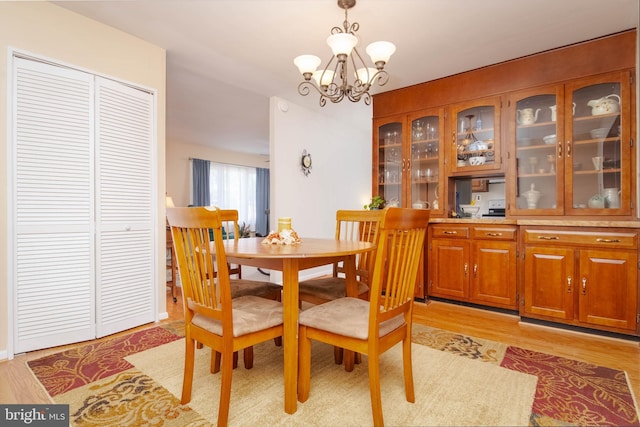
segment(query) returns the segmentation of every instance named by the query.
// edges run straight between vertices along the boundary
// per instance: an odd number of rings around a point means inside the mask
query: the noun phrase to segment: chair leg
[[[373,424],[377,427],[381,427],[384,425],[381,400],[380,376],[379,365],[379,356],[378,352],[373,354],[369,354],[368,364],[370,393],[373,419]]]
[[[221,379],[220,400],[219,405],[217,425],[219,426],[226,427],[228,423],[229,408],[230,404],[231,386],[233,367],[233,356],[230,354],[223,354],[222,359],[222,365],[221,370],[222,372]]]
[[[299,329],[298,339],[299,343],[298,356],[298,399],[300,402],[304,402],[309,398],[310,384],[311,342],[307,336],[307,328],[304,326],[300,326]]]
[[[218,352],[212,349],[211,363],[210,370],[211,373],[214,374],[218,373],[220,370],[220,364],[221,356],[220,352]]]
[[[352,372],[354,368],[355,360],[355,354],[353,351],[349,350],[345,350],[343,351],[344,355],[344,367],[346,372]]]
[[[339,347],[335,346],[334,347],[334,360],[335,364],[340,365],[343,363],[343,349]]]
[[[195,341],[186,336],[185,343],[185,361],[183,377],[183,382],[181,402],[183,404],[189,403],[191,399],[192,385],[194,369]]]
[[[405,388],[406,400],[411,403],[415,403],[415,398],[413,377],[412,368],[411,341],[410,337],[406,337],[403,341],[403,365]]]
[[[252,369],[253,365],[253,346],[248,346],[250,347],[246,347],[243,351],[243,355],[244,365],[245,369]]]

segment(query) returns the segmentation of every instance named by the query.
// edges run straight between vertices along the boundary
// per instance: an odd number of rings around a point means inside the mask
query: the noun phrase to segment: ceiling
[[[192,143],[241,152],[269,155],[269,96],[280,96],[310,108],[317,108],[319,99],[313,93],[304,98],[297,93],[297,86],[302,79],[292,61],[299,54],[310,53],[321,57],[325,66],[331,51],[325,41],[332,27],[341,25],[345,15],[335,0],[157,0],[81,1],[53,1],[58,5],[131,34],[167,50],[167,140]],[[364,46],[378,40],[391,40],[398,48],[386,68],[390,75],[390,82],[373,93],[400,88],[538,52],[638,27],[640,0],[360,0],[349,12],[349,22],[359,22],[359,49],[364,56]],[[323,108],[329,113],[333,105],[329,104]]]

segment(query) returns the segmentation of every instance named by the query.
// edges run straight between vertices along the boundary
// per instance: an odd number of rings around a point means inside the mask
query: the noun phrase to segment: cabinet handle
[[[606,243],[618,243],[621,241],[618,239],[609,239],[600,238],[596,239],[597,242]]]
[[[408,159],[406,161],[406,171],[410,171],[411,169],[411,161],[412,160]]]
[[[474,264],[473,271],[474,277],[477,278],[477,274],[478,266],[477,264]]]
[[[464,266],[464,276],[467,277],[468,275],[468,263],[465,263]]]
[[[582,295],[586,295],[586,284],[587,280],[586,277],[583,277],[582,280]]]
[[[486,236],[493,237],[497,237],[502,236],[502,233],[495,233],[490,232],[486,233]]]
[[[443,230],[443,234],[452,235],[456,235],[457,233],[457,231],[449,231],[445,230],[444,232]]]
[[[455,146],[456,144],[456,132],[454,132],[456,131],[452,132],[452,142]]]
[[[561,141],[558,141],[558,158],[562,158],[562,145]]]
[[[405,171],[405,159],[402,159],[402,163],[401,167],[403,172]]]
[[[572,292],[572,278],[573,277],[569,276],[567,278],[567,292],[570,293]]]
[[[559,237],[557,236],[538,236],[537,238],[540,240],[559,240]]]
[[[571,143],[568,139],[567,144],[567,158],[570,158],[571,156]]]

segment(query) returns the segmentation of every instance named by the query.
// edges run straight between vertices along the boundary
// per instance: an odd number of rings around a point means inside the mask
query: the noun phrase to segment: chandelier
[[[314,55],[302,55],[295,58],[294,62],[305,79],[298,85],[298,92],[304,96],[308,95],[313,87],[320,95],[320,105],[325,107],[327,99],[334,103],[342,101],[345,97],[353,102],[359,102],[362,98],[367,105],[371,103],[370,87],[375,83],[383,87],[390,78],[384,68],[390,57],[395,51],[395,45],[387,41],[380,41],[372,43],[367,46],[366,51],[376,68],[367,66],[356,47],[358,40],[354,33],[360,28],[357,22],[349,24],[347,14],[349,9],[355,6],[356,0],[337,0],[338,6],[345,10],[345,18],[341,28],[336,26],[331,29],[331,34],[327,39],[327,43],[332,50],[333,54],[325,68],[317,71],[321,62],[320,58]]]

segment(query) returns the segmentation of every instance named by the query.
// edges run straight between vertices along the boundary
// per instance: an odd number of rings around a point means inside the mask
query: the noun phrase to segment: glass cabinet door
[[[564,209],[563,195],[564,173],[563,150],[563,85],[558,85],[520,92],[510,95],[508,103],[509,127],[509,138],[515,140],[515,147],[510,149],[510,157],[516,179],[509,180],[510,192],[509,213],[515,215],[521,214],[530,215],[547,215],[562,214]]]
[[[442,201],[441,171],[443,173],[443,153],[441,149],[441,137],[444,126],[442,110],[437,110],[423,112],[410,116],[408,122],[410,126],[411,135],[409,171],[410,175],[407,180],[409,184],[410,208],[431,209],[434,213],[441,213],[444,209]]]
[[[374,164],[377,164],[377,177],[374,177],[374,182],[378,182],[374,189],[373,195],[378,195],[384,198],[388,206],[396,203],[401,207],[403,202],[402,193],[403,167],[404,163],[403,158],[403,119],[393,120],[377,123],[373,126],[377,131],[375,136],[377,140],[376,149],[374,153]]]
[[[500,146],[500,98],[496,97],[453,106],[452,120],[453,140],[450,167],[452,173],[466,173],[487,170],[501,169]]]
[[[566,96],[569,101],[565,107],[565,116],[568,117],[566,156],[567,177],[568,181],[565,193],[567,200],[566,212],[570,214],[627,215],[631,213],[630,177],[630,167],[629,104],[630,88],[628,76],[624,73],[614,73],[606,76],[579,81],[568,86]]]

